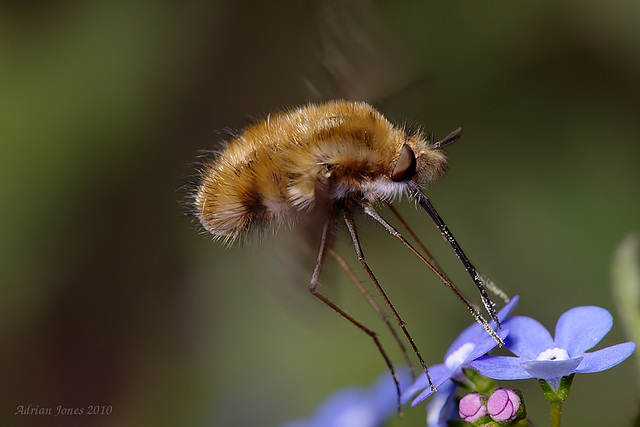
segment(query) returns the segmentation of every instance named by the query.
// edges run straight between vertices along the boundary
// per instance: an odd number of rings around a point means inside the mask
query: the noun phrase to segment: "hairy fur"
[[[231,242],[246,231],[280,225],[284,222],[298,219],[318,209],[333,210],[346,206],[358,206],[365,202],[374,203],[383,200],[390,200],[404,193],[407,188],[406,182],[393,182],[391,176],[403,145],[409,145],[416,156],[416,172],[412,179],[422,185],[431,182],[444,171],[447,162],[444,152],[429,143],[421,134],[408,134],[401,128],[393,126],[376,110],[365,102],[331,101],[320,104],[309,104],[298,108],[271,114],[231,139],[223,150],[202,164],[199,174],[199,182],[192,197],[192,212],[213,236]]]

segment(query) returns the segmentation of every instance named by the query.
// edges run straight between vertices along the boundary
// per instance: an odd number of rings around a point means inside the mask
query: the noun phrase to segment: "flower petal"
[[[445,354],[444,360],[446,360],[455,352],[465,344],[468,343],[475,343],[485,332],[482,326],[477,323],[473,323],[464,330],[458,336],[450,346]]]
[[[416,378],[416,380],[403,391],[401,401],[404,405],[410,399],[419,391],[427,389],[430,390],[429,383],[424,372]],[[452,373],[444,364],[439,364],[428,368],[430,376],[435,387],[439,384],[446,382],[451,377]]]
[[[389,372],[385,372],[379,376],[372,386],[368,388],[366,396],[367,401],[375,408],[373,411],[376,415],[376,419],[383,420],[390,414],[397,410],[397,390],[393,378]],[[395,370],[401,390],[405,389],[410,385],[412,380],[411,371],[405,366],[396,366]]]
[[[446,427],[448,421],[454,419],[456,415],[456,410],[455,399],[457,387],[453,381],[448,381],[440,387],[436,394],[427,405],[427,427]]]
[[[315,427],[329,425],[340,425],[341,420],[347,418],[351,419],[356,418],[360,420],[369,419],[370,415],[363,404],[364,388],[356,386],[341,390],[332,395],[323,402],[321,404],[313,415],[309,418],[297,420],[286,423],[283,427]]]
[[[636,344],[632,342],[627,342],[625,343],[619,344],[589,353],[585,353],[583,360],[575,371],[579,373],[590,373],[599,372],[615,366],[620,363],[632,354],[636,347]]]
[[[441,389],[450,381],[451,376],[454,372],[449,371],[448,375],[447,375],[436,380],[432,377],[433,384],[436,388],[436,393],[439,393]],[[411,406],[413,407],[415,406],[433,394],[431,388],[427,385],[421,393],[412,401]]]
[[[517,295],[513,297],[512,297],[508,303],[499,311],[497,315],[501,323],[502,322],[511,314],[511,313],[517,304],[519,300],[519,296]]]
[[[611,314],[606,310],[600,307],[592,306],[582,306],[573,308],[562,314],[557,323],[555,333],[555,342],[557,347],[564,348],[573,357],[579,356],[586,351],[592,348],[608,333],[612,326],[613,322]]]
[[[533,360],[522,363],[522,368],[527,371],[530,375],[532,377],[540,379],[547,379],[560,378],[569,375],[574,372],[584,358],[579,357],[577,358],[573,358],[562,360]]]
[[[432,392],[430,388],[428,387],[422,391],[411,403],[411,407],[414,407],[430,396],[431,396]]]
[[[509,334],[505,341],[506,347],[513,353],[518,356],[528,359],[536,359],[540,353],[549,348],[555,347],[553,339],[547,330],[537,321],[529,317],[517,316],[509,319],[504,323],[503,327],[509,329]]]
[[[440,393],[440,390],[443,389],[448,390],[445,386],[451,382],[451,375],[453,375],[452,371],[446,370],[448,371],[446,375],[441,376],[438,378],[432,375],[431,378],[436,389],[436,393]],[[423,391],[411,402],[411,407],[415,406],[433,394],[431,391],[431,387],[427,384]],[[429,372],[431,372],[431,368],[429,368]]]
[[[449,356],[467,342],[474,343],[474,344],[479,342],[488,334],[479,323],[475,322],[468,327],[456,338],[447,351],[443,360],[447,360]],[[515,296],[498,312],[497,316],[502,324],[504,321],[513,310],[518,302],[520,296]],[[495,322],[491,321],[491,326],[495,328]]]
[[[498,345],[494,338],[487,334],[483,339],[473,350],[467,357],[463,364],[460,366],[465,366],[470,362],[486,354],[493,349]],[[503,327],[497,333],[498,337],[504,341],[505,341],[510,332],[510,330]]]
[[[528,379],[533,377],[521,367],[523,359],[518,357],[502,356],[487,356],[485,357],[481,357],[470,363],[469,365],[478,371],[483,375],[490,378],[501,380]]]
[[[397,410],[397,391],[393,380],[389,372],[385,371],[375,382],[372,386],[367,388],[358,386],[354,386],[343,389],[333,394],[323,401],[311,417],[292,421],[283,425],[283,427],[342,427],[365,426],[370,427],[383,425]],[[401,387],[412,379],[409,369],[401,366],[396,369]]]

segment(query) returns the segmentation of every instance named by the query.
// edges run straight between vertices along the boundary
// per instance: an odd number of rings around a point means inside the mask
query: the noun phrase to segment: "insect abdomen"
[[[244,231],[257,225],[265,225],[283,220],[291,214],[291,209],[286,198],[286,185],[281,176],[273,171],[265,173],[263,164],[253,161],[233,162],[233,156],[229,158],[228,153],[224,153],[206,168],[201,177],[201,182],[196,195],[194,204],[196,215],[204,227],[217,238],[232,241]]]

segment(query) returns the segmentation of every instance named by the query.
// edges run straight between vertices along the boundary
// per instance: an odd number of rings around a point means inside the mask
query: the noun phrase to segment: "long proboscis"
[[[482,276],[478,272],[466,255],[445,223],[442,219],[429,199],[420,189],[417,183],[410,180],[409,187],[418,203],[418,204],[427,214],[441,234],[444,239],[452,248],[460,261],[478,289],[484,306],[492,319],[496,322],[497,327],[500,328],[500,323],[495,309],[495,305],[488,295],[482,282]]]

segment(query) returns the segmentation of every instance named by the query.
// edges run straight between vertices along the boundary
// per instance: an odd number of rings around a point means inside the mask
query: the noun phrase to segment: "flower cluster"
[[[587,352],[600,342],[612,327],[613,319],[607,310],[593,306],[575,307],[561,315],[556,325],[554,338],[536,319],[520,316],[507,318],[519,299],[515,297],[497,314],[503,327],[497,333],[513,356],[495,356],[487,355],[498,343],[475,322],[459,335],[447,351],[443,363],[429,367],[430,377],[438,392],[433,396],[429,381],[423,372],[412,384],[405,386],[409,375],[406,369],[399,371],[403,387],[402,404],[412,400],[412,407],[432,396],[427,406],[427,426],[432,427],[446,426],[449,421],[456,419],[475,425],[512,425],[526,417],[524,402],[520,393],[511,389],[497,388],[495,380],[538,379],[553,410],[553,405],[561,405],[568,395],[573,377],[576,373],[591,373],[603,371],[619,364],[634,352],[636,343],[626,342],[591,352]],[[396,391],[388,372],[369,389],[351,388],[342,391],[326,400],[311,418],[290,423],[285,427],[320,426],[338,427],[343,426],[377,427],[384,424],[395,411]],[[471,392],[457,402],[457,390],[464,387]]]
[[[315,413],[309,418],[297,420],[287,423],[282,427],[377,427],[385,424],[388,419],[397,412],[397,390],[390,374],[385,372],[368,388],[354,386],[343,389],[327,398],[317,409]],[[411,372],[406,368],[395,369],[402,389],[411,382]]]
[[[595,373],[614,367],[632,354],[635,349],[635,342],[626,342],[589,353],[585,352],[594,347],[611,329],[613,322],[612,317],[608,311],[602,308],[593,306],[571,308],[559,318],[555,331],[555,338],[537,321],[528,317],[513,317],[505,322],[504,327],[509,329],[509,334],[505,341],[506,346],[516,356],[485,356],[471,362],[470,366],[489,378],[500,380],[509,380],[535,378],[545,380],[554,390],[558,389],[561,379],[575,373]]]
[[[438,392],[430,402],[427,409],[428,425],[446,425],[446,421],[456,415],[456,404],[455,399],[457,388],[455,381],[464,382],[465,380],[461,370],[470,362],[487,353],[497,346],[497,342],[485,332],[482,326],[476,322],[468,327],[456,338],[447,351],[445,355],[444,363],[433,366],[429,368],[430,377]],[[432,393],[427,376],[423,373],[417,379],[403,394],[402,401],[406,402],[421,389],[422,391],[412,402],[413,407],[429,397]],[[518,302],[518,297],[516,296],[498,312],[498,317],[501,323],[508,316]],[[497,333],[503,341],[509,332],[504,328]]]
[[[486,425],[492,420],[498,423],[511,423],[517,421],[526,417],[522,396],[520,392],[516,390],[506,389],[501,388],[494,391],[488,399],[482,394],[475,392],[470,393],[461,398],[459,404],[458,414],[461,419],[467,423],[474,425]]]

